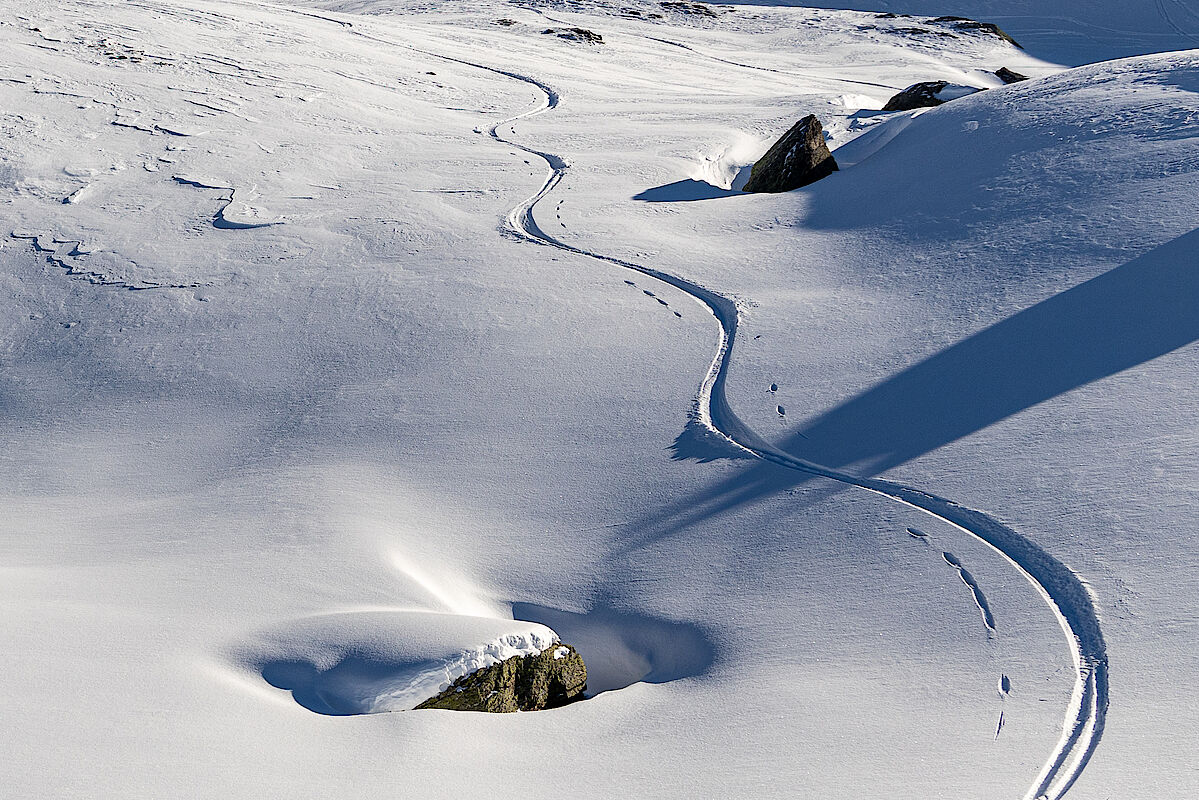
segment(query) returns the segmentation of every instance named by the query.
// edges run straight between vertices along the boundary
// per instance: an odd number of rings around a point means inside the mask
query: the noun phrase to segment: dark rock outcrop
[[[601,35],[593,31],[584,28],[576,27],[569,28],[552,28],[543,30],[542,33],[548,35],[555,35],[560,38],[570,41],[587,44],[603,44],[603,39]]]
[[[617,15],[625,18],[634,19],[665,19],[662,14],[654,12],[645,12],[635,9],[626,7],[622,7]]]
[[[1023,49],[1021,45],[1002,29],[993,23],[980,22],[963,17],[953,16],[941,16],[931,20],[932,23],[946,23],[959,30],[968,31],[978,31],[995,36],[1008,42],[1018,48]]]
[[[747,192],[785,192],[810,184],[827,176],[838,169],[836,162],[826,144],[820,122],[814,115],[809,115],[799,121],[789,130],[753,165],[750,178],[742,189]]]
[[[936,36],[946,38],[955,38],[955,34],[949,31],[931,28],[915,27],[901,27],[892,29],[896,33],[904,34],[904,35],[921,37]]]
[[[1028,76],[1016,72],[1006,67],[1001,68],[993,73],[1002,80],[1005,84],[1009,84],[1029,80]]]
[[[416,709],[440,709],[502,713],[539,710],[561,706],[582,698],[586,687],[587,673],[583,659],[571,645],[555,644],[539,654],[513,657],[460,678],[440,694],[417,705]]]
[[[951,84],[946,81],[931,81],[918,83],[908,87],[890,99],[882,110],[888,112],[909,110],[926,107],[934,107],[953,99],[977,92],[978,88]]]
[[[671,12],[714,18],[718,15],[711,7],[702,3],[694,2],[681,2],[668,0],[664,2],[658,4],[664,9]]]

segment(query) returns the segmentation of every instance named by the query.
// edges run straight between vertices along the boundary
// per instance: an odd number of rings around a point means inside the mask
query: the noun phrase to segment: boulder
[[[753,165],[750,178],[742,190],[748,192],[785,192],[810,184],[827,176],[838,169],[836,162],[826,144],[821,124],[814,115],[808,115],[799,121],[789,130]]]
[[[1028,76],[1016,72],[1006,67],[1002,67],[993,73],[1002,80],[1005,84],[1009,84],[1029,80]]]
[[[979,88],[949,83],[945,81],[931,81],[918,83],[908,87],[890,99],[882,110],[887,112],[911,110],[917,108],[937,106],[954,99],[978,92]]]
[[[558,643],[535,655],[516,656],[462,677],[436,696],[417,705],[415,709],[440,709],[502,713],[539,710],[561,706],[583,698],[587,680],[586,665],[573,646]]]

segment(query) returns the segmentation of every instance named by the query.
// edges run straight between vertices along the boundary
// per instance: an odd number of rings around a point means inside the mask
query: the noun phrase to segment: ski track
[[[518,239],[622,267],[661,281],[690,295],[709,310],[720,324],[717,350],[693,402],[690,420],[748,455],[799,472],[828,479],[873,493],[933,516],[986,544],[1016,568],[1043,598],[1064,631],[1075,664],[1075,683],[1059,741],[1026,794],[1023,800],[1057,800],[1069,791],[1093,755],[1102,736],[1109,702],[1108,663],[1105,643],[1090,589],[1078,575],[1026,537],[988,515],[927,492],[885,479],[861,477],[796,457],[764,441],[735,414],[726,397],[725,388],[740,318],[735,300],[671,273],[572,245],[542,231],[534,217],[532,209],[560,183],[570,166],[562,157],[504,137],[499,130],[518,121],[556,109],[562,100],[558,92],[545,82],[520,73],[422,49],[368,33],[349,22],[277,6],[254,4],[335,23],[351,34],[390,47],[399,47],[436,59],[500,75],[536,88],[546,99],[529,110],[495,123],[489,130],[490,139],[544,160],[550,170],[538,191],[507,213],[500,231]]]
[[[1199,43],[1199,38],[1186,30],[1176,23],[1167,10],[1165,0],[1154,0],[1157,11],[1164,22],[1174,31],[1185,38],[1193,42]],[[1185,12],[1186,7],[1182,7]]]
[[[721,327],[717,351],[701,384],[691,414],[692,420],[755,457],[797,471],[826,478],[874,493],[934,516],[991,547],[1017,569],[1039,593],[1055,615],[1065,634],[1075,663],[1076,680],[1061,739],[1025,796],[1026,800],[1057,800],[1071,788],[1092,756],[1100,740],[1108,706],[1108,665],[1106,648],[1091,592],[1081,578],[1030,540],[986,514],[923,491],[882,479],[860,477],[798,458],[767,443],[738,418],[724,392],[740,316],[735,301],[679,276],[566,243],[542,231],[532,214],[535,206],[561,182],[569,166],[560,156],[537,150],[501,135],[501,129],[517,121],[558,108],[560,97],[555,90],[535,78],[483,65],[470,65],[519,80],[540,89],[547,99],[541,105],[495,124],[488,132],[494,140],[545,160],[551,170],[538,191],[507,214],[503,231],[520,239],[609,263],[652,277],[691,295],[713,314]],[[983,600],[979,605],[985,621],[990,618]],[[446,56],[436,56],[465,64],[470,63]]]

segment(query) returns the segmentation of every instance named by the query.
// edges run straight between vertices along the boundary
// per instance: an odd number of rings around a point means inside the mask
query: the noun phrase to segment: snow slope
[[[0,386],[6,674],[4,783],[17,796],[391,796],[526,795],[530,775],[586,796],[818,795],[831,797],[1192,796],[1195,599],[1184,590],[1195,567],[1194,280],[1199,55],[1160,55],[1064,71],[989,37],[914,37],[869,14],[741,7],[714,20],[673,12],[653,23],[600,4],[330,3],[303,8],[193,0],[187,3],[22,3],[4,25],[3,103],[4,325]],[[445,712],[356,713],[405,707],[410,682],[552,640],[554,633],[583,652],[597,698],[552,712],[496,717]],[[727,191],[741,168],[808,110],[826,120],[843,172],[787,196],[751,196]],[[931,78],[994,88],[921,114],[877,115],[892,90]],[[605,45],[583,46],[541,32],[576,23],[602,33]],[[988,72],[1002,65],[1042,78],[1002,89]],[[1112,685],[1094,683],[1100,654]]]
[[[998,24],[1025,48],[1039,57],[1073,65],[1123,57],[1196,47],[1199,43],[1199,8],[1187,0],[826,0],[812,4],[825,8],[866,10],[926,17],[959,16]],[[749,0],[746,5],[790,6],[808,4],[789,0]],[[724,5],[723,0],[715,0],[714,5]]]

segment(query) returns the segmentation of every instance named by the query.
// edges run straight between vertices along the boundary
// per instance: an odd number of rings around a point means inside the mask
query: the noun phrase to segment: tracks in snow
[[[751,456],[803,473],[818,476],[872,492],[936,517],[991,547],[1017,569],[1039,593],[1057,619],[1067,639],[1075,663],[1076,680],[1060,740],[1025,796],[1026,800],[1057,800],[1071,788],[1092,756],[1103,732],[1108,704],[1108,664],[1106,648],[1091,592],[1078,575],[1023,535],[986,514],[929,493],[891,481],[857,476],[795,457],[764,441],[735,414],[727,399],[725,388],[739,321],[738,311],[734,300],[677,275],[566,243],[542,230],[533,215],[534,207],[561,182],[569,166],[561,156],[531,148],[503,134],[514,122],[555,109],[560,103],[559,93],[535,78],[440,55],[436,56],[516,79],[543,91],[546,99],[543,104],[493,125],[489,132],[494,140],[545,160],[550,171],[538,191],[509,212],[503,223],[504,232],[520,239],[609,263],[646,275],[686,292],[709,309],[720,325],[718,349],[700,386],[692,411],[692,421]],[[984,599],[978,604],[986,622],[989,611]]]
[[[1164,22],[1173,30],[1177,33],[1193,42],[1199,43],[1199,37],[1189,32],[1176,23],[1166,8],[1166,0],[1154,0],[1157,11]],[[1190,13],[1184,6],[1180,6],[1185,13]],[[1176,2],[1176,0],[1171,0],[1171,2]]]
[[[1060,740],[1025,795],[1025,800],[1058,800],[1071,788],[1093,755],[1102,735],[1108,706],[1108,663],[1106,648],[1091,592],[1078,575],[1026,537],[986,514],[929,493],[891,481],[861,477],[801,459],[770,445],[739,419],[727,400],[725,388],[739,323],[737,304],[730,298],[674,274],[569,244],[541,230],[534,216],[534,207],[560,183],[570,166],[562,156],[529,147],[510,137],[512,123],[556,109],[562,101],[557,91],[539,79],[516,72],[426,50],[367,33],[346,21],[321,17],[362,38],[520,81],[538,90],[545,98],[544,103],[492,125],[488,133],[493,140],[544,160],[550,170],[538,191],[508,212],[500,228],[506,235],[625,268],[655,279],[691,295],[717,318],[720,334],[716,353],[701,383],[691,411],[691,422],[744,454],[790,469],[866,490],[931,515],[986,544],[1008,561],[1037,591],[1058,620],[1073,656],[1076,677]]]

